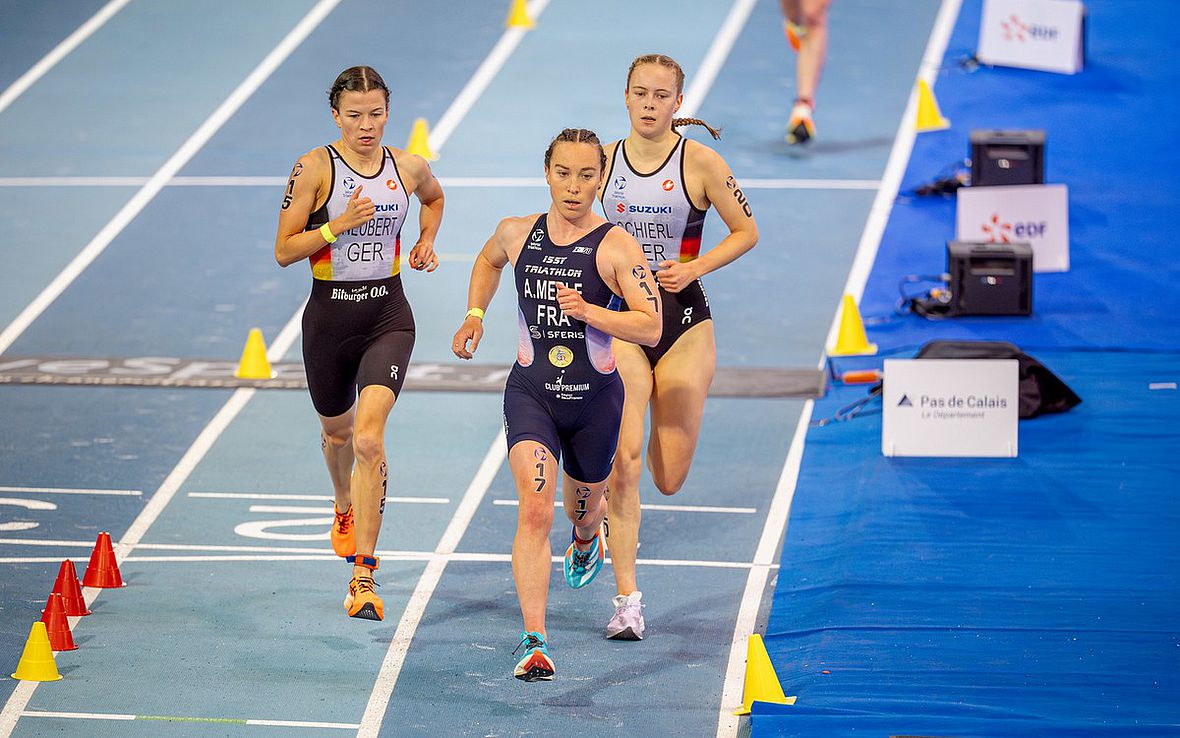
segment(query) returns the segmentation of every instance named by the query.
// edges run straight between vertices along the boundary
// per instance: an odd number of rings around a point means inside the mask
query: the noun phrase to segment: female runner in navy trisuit
[[[505,388],[504,413],[510,464],[520,501],[511,562],[525,627],[520,640],[525,652],[513,672],[521,680],[553,679],[554,667],[547,649],[545,615],[550,568],[549,534],[552,527],[558,460],[564,471],[562,489],[565,511],[573,526],[573,540],[566,552],[564,571],[568,585],[577,588],[588,584],[601,568],[605,553],[600,530],[623,404],[623,390],[611,349],[612,337],[651,347],[659,341],[661,326],[658,290],[636,240],[593,212],[593,203],[603,175],[605,156],[596,135],[584,129],[566,129],[551,143],[545,155],[545,173],[553,201],[547,213],[503,219],[476,259],[469,289],[469,311],[454,338],[453,351],[459,358],[470,359],[483,334],[482,317],[498,286],[502,268],[511,263],[518,292],[519,352]],[[619,310],[622,299],[630,309]]]
[[[354,563],[344,606],[348,616],[381,621],[384,603],[374,592],[373,574],[379,563],[375,553],[385,502],[388,474],[384,444],[385,424],[404,381],[414,340],[414,320],[402,288],[400,273],[400,235],[412,193],[421,201],[419,238],[409,255],[410,267],[433,272],[438,263],[433,247],[443,213],[443,191],[423,158],[381,144],[389,113],[389,89],[371,67],[353,67],[341,73],[328,93],[333,118],[341,132],[339,140],[302,155],[292,170],[281,209],[275,248],[276,261],[283,267],[308,259],[314,281],[303,319],[303,355],[312,402],[320,418],[322,448],[335,493],[335,520],[330,537],[334,550]]]

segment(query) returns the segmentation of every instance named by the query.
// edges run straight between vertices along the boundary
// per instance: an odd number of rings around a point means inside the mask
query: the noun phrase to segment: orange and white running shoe
[[[351,504],[346,512],[341,513],[334,503],[334,510],[335,518],[329,535],[334,552],[341,557],[355,556],[356,550],[353,511]]]
[[[344,607],[349,617],[378,621],[382,621],[384,608],[383,601],[375,592],[376,583],[371,576],[354,576],[350,582],[347,595],[344,601]]]
[[[800,51],[803,37],[806,35],[806,27],[793,23],[788,20],[784,20],[784,33],[792,50],[797,53]]]
[[[795,145],[805,143],[815,137],[815,126],[812,118],[814,105],[809,101],[801,98],[796,100],[793,106],[787,127],[786,141],[790,144]]]

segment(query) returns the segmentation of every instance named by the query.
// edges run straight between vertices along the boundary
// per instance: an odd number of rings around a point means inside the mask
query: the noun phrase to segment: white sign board
[[[882,453],[886,456],[961,457],[1016,457],[1018,428],[1018,360],[940,360],[918,359],[914,360],[885,360],[884,367]]]
[[[956,240],[974,242],[1003,243],[1028,242],[1033,252],[1033,268],[1035,272],[1063,272],[1069,270],[1068,187],[1063,184],[1038,185],[961,187],[957,191],[956,226]]]
[[[1083,64],[1084,4],[1079,0],[984,0],[976,58],[987,64],[1016,67],[1071,74],[1081,71]]]

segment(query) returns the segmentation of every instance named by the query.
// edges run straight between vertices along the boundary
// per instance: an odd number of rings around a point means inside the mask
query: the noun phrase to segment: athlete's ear
[[[674,108],[674,112],[678,112],[678,111],[681,106],[683,99],[683,95],[682,93],[677,96]]]

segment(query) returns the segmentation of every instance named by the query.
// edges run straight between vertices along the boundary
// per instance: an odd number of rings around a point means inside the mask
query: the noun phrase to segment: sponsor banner
[[[1081,71],[1083,65],[1084,45],[1083,41],[1085,8],[1081,0],[984,0],[976,58],[987,64],[1016,67],[1071,74]]]
[[[884,361],[882,452],[885,456],[952,457],[1016,457],[1018,426],[1018,361],[1012,360],[891,360]]]
[[[1004,243],[1025,242],[1032,246],[1034,272],[1064,272],[1069,270],[1068,187],[1062,184],[1040,185],[964,187],[957,191],[956,226],[956,240],[970,242]]]

